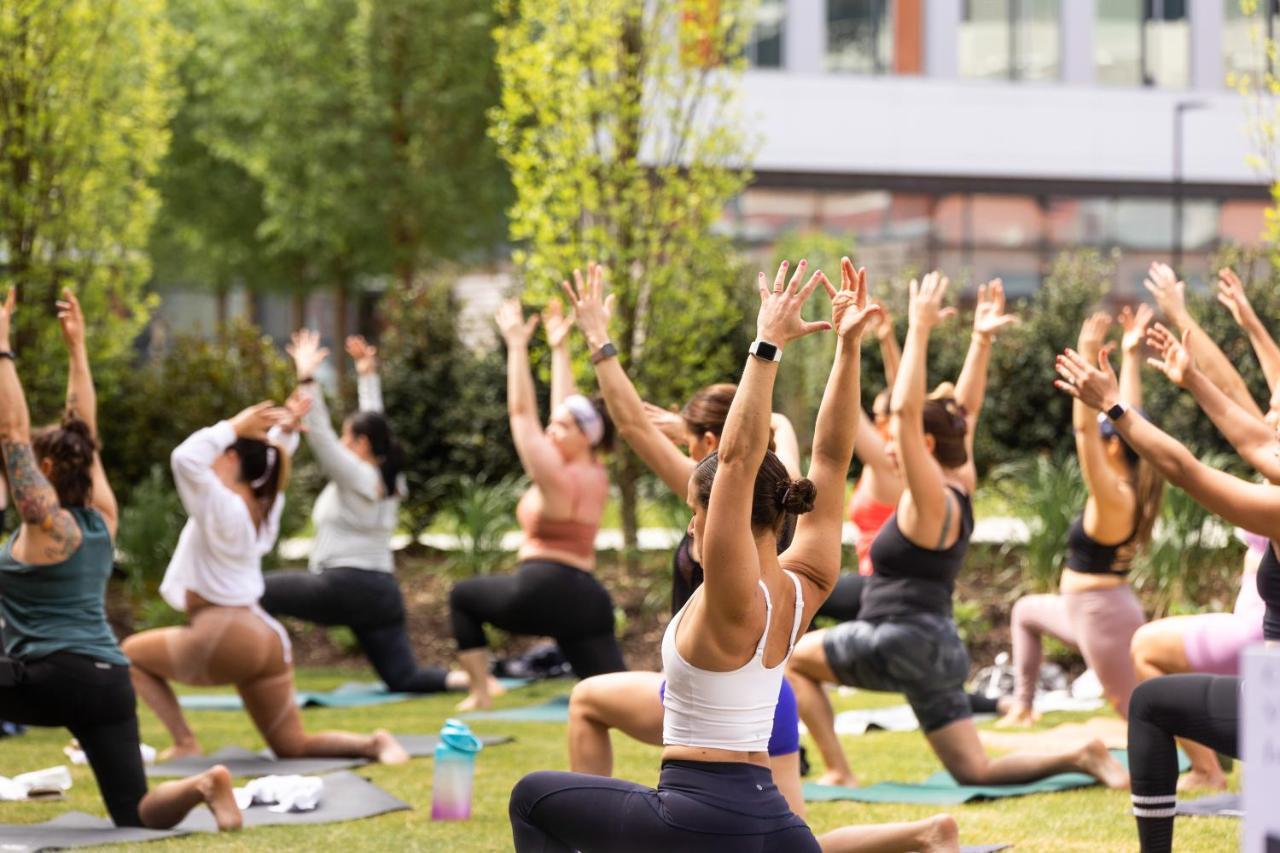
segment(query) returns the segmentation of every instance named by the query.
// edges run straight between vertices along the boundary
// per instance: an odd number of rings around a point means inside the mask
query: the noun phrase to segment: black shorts
[[[822,639],[827,663],[842,684],[870,690],[904,693],[923,729],[927,733],[960,719],[972,716],[971,706],[963,686],[969,670],[969,657],[950,616],[936,613],[918,613],[874,621],[861,620],[843,623],[826,631]]]

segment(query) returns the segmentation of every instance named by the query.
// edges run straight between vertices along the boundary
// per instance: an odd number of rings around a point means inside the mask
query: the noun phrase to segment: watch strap
[[[605,341],[590,357],[591,364],[595,365],[618,355],[618,351],[614,344],[610,341]]]

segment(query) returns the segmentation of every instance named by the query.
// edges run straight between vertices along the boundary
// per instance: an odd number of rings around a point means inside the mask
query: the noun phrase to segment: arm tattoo
[[[30,444],[26,442],[2,441],[0,446],[8,471],[10,493],[23,523],[41,532],[47,543],[42,555],[45,559],[56,560],[65,559],[79,546],[81,537],[78,526],[70,514],[60,507],[56,492],[37,466]]]

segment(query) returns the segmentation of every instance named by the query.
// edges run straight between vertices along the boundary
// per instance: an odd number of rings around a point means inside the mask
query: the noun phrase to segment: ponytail
[[[291,458],[276,444],[257,439],[238,438],[232,448],[236,453],[240,463],[239,480],[249,485],[257,508],[257,522],[260,526],[269,515],[278,495],[287,488],[291,471]]]

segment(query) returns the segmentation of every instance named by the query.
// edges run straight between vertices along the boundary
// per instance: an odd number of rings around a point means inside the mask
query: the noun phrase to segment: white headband
[[[599,444],[604,436],[604,423],[602,417],[591,402],[579,393],[568,397],[564,400],[564,404],[593,448]]]
[[[250,488],[255,490],[265,485],[275,468],[278,457],[278,452],[274,446],[268,445],[266,453],[266,460],[267,464],[263,473],[259,478],[250,483]]]

